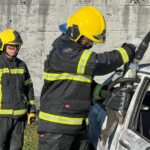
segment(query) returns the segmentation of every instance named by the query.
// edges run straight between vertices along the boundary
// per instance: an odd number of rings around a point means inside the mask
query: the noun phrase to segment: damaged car
[[[90,141],[94,148],[92,149],[101,150],[150,150],[150,64],[138,64],[143,57],[145,52],[148,48],[150,40],[150,32],[149,32],[144,38],[137,50],[136,55],[134,60],[122,68],[117,70],[102,84],[95,87],[94,92],[93,105],[90,112],[89,117],[89,131]]]

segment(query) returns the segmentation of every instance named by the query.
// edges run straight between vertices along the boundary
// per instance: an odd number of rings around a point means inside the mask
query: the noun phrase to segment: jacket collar
[[[5,53],[3,53],[1,54],[3,58],[7,61],[11,62],[15,62],[16,61],[16,57],[14,58],[8,58]]]

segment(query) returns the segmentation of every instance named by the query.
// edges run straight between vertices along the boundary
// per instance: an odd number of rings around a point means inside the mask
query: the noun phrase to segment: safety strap
[[[60,124],[69,125],[82,125],[84,119],[86,122],[87,123],[88,123],[88,119],[86,118],[79,118],[69,117],[63,116],[52,114],[47,113],[40,111],[39,114],[39,118],[46,121]]]
[[[84,74],[86,65],[89,58],[92,53],[92,51],[86,50],[85,49],[81,56],[79,60],[78,66],[77,69],[77,74]]]
[[[44,72],[44,79],[49,81],[64,80],[72,80],[76,81],[83,82],[91,83],[92,81],[92,77],[87,75],[80,75],[69,73],[52,73]]]

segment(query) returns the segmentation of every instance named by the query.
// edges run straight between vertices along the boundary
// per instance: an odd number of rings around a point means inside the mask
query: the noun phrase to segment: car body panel
[[[98,144],[97,145],[97,150],[108,150],[106,149],[113,150],[150,150],[150,139],[148,139],[143,136],[139,133],[133,129],[132,130],[131,125],[134,129],[134,126],[135,118],[139,111],[141,103],[144,93],[150,82],[150,64],[141,64],[143,65],[139,65],[139,70],[137,74],[137,76],[140,78],[140,82],[135,86],[137,86],[131,100],[125,117],[123,122],[119,123],[118,124],[113,134],[113,136],[109,137],[105,146],[103,144],[102,146],[102,141],[99,140]],[[111,80],[112,76],[106,80],[105,82],[107,82],[107,80]],[[111,141],[111,143],[109,143],[110,138],[112,138]],[[149,128],[149,133],[150,131],[150,126]],[[150,119],[147,120],[150,121]]]

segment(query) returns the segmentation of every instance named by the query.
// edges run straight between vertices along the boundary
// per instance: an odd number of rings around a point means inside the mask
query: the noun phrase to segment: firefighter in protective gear
[[[28,69],[26,65],[21,59],[17,58],[17,55],[21,46],[23,42],[21,37],[19,33],[16,31],[12,29],[6,29],[0,33],[0,49],[1,53],[0,58],[0,109],[0,150],[21,150],[23,147],[23,141],[24,131],[28,115],[29,116],[31,120],[31,113],[33,119],[35,116],[35,102],[34,97],[33,86]]]
[[[93,46],[93,42],[98,43],[103,43],[105,40],[106,28],[106,24],[103,16],[100,11],[93,7],[89,6],[86,6],[81,8],[73,15],[68,19],[67,23],[60,26],[60,28],[63,33],[56,39],[52,45],[53,47],[45,62],[44,71],[44,83],[41,94],[40,103],[39,121],[38,125],[39,139],[39,150],[77,150],[81,149],[84,150],[88,150],[89,146],[87,130],[89,109],[91,104],[91,90],[93,78],[96,75],[103,75],[109,73],[113,71],[117,68],[126,63],[134,57],[135,51],[135,45],[125,43],[121,47],[109,52],[101,53],[95,53],[94,51],[88,50]]]

